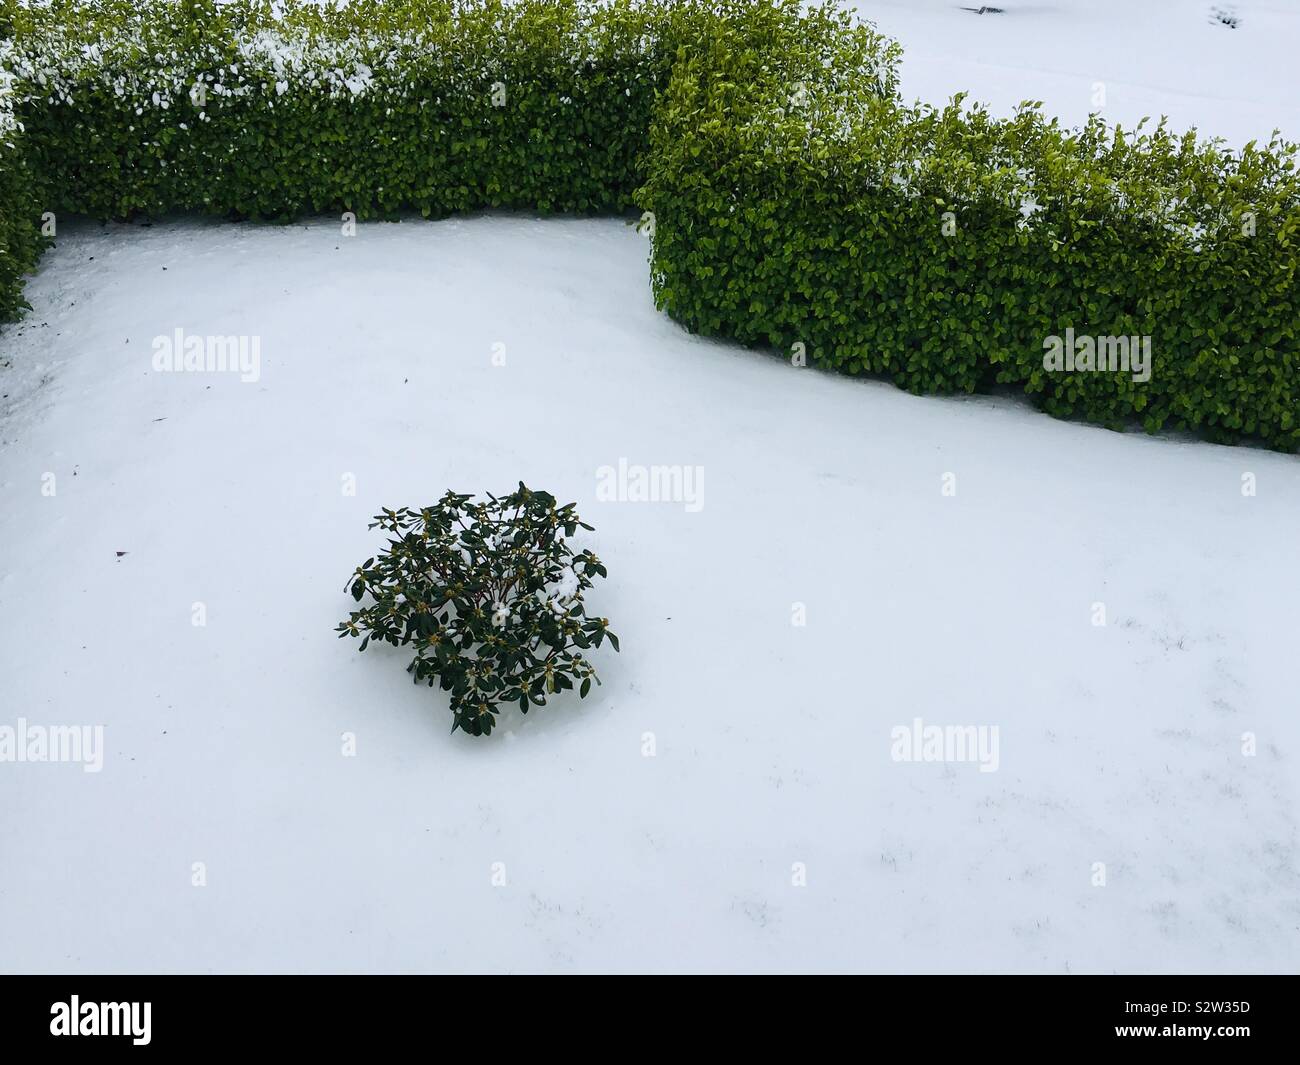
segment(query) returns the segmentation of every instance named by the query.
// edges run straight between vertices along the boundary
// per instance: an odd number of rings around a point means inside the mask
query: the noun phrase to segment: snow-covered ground
[[[622,222],[482,217],[368,226],[345,238],[332,220],[285,228],[176,221],[149,228],[68,224],[28,290],[35,311],[0,337],[0,726],[104,725],[102,767],[0,762],[0,970],[464,970],[1285,971],[1300,957],[1300,723],[1294,690],[1300,471],[1293,456],[1058,423],[1015,400],[919,398],[686,335],[651,306],[644,240]],[[577,502],[610,573],[590,601],[622,637],[622,654],[596,653],[604,684],[591,698],[506,717],[490,740],[451,734],[445,695],[409,684],[402,653],[337,640],[332,627],[353,606],[344,579],[380,542],[364,526],[378,507],[431,502],[445,489],[507,491],[519,479]],[[1162,96],[1134,76],[1134,105],[1236,137],[1278,123],[1297,135],[1295,67],[1209,90],[1196,69],[1167,55],[1175,14],[1193,20],[1188,39],[1295,24],[1291,5],[1238,4],[1242,29],[1209,27],[1197,5],[1162,4],[1163,21],[1107,3],[1038,5],[1036,30],[936,5],[860,5],[903,41],[910,92],[1032,95],[1067,114],[1059,54],[1112,45],[1154,53]],[[154,371],[152,342],[175,331],[260,338],[259,375]],[[702,504],[601,501],[598,469],[619,465],[702,467]],[[898,761],[894,729],[987,725],[984,764]]]
[[[1091,111],[1130,128],[1145,116],[1167,115],[1174,130],[1196,129],[1238,145],[1255,138],[1265,144],[1276,127],[1292,140],[1300,139],[1300,76],[1295,59],[1300,42],[1300,2],[1293,0],[1046,0],[1040,2],[953,0],[850,0],[850,5],[903,45],[902,92],[938,104],[963,89],[1005,115],[1024,99],[1041,100],[1046,110],[1070,125],[1082,123]],[[1001,7],[1001,13],[974,14],[981,7]]]

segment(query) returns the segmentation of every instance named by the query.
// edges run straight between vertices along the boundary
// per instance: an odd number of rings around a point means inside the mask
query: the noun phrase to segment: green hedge
[[[0,0],[0,322],[15,319],[28,305],[23,297],[24,276],[34,269],[44,246],[40,230],[45,198],[29,160],[29,145],[15,108],[15,97],[27,89],[15,70],[14,15],[22,15],[14,0]]]
[[[300,1],[75,0],[32,8],[0,0],[0,243],[0,319],[18,313],[21,277],[38,255],[41,210],[115,218],[183,211],[272,220],[351,210],[360,218],[504,208],[606,214],[646,208],[655,215],[652,281],[658,303],[688,328],[784,351],[799,343],[815,365],[888,377],[916,393],[1020,388],[1050,412],[1111,426],[1185,427],[1221,440],[1256,438],[1288,451],[1299,447],[1297,248],[1300,208],[1294,146],[1279,141],[1238,151],[1165,130],[1062,129],[1030,107],[1003,121],[958,99],[944,109],[904,105],[897,96],[897,48],[829,2],[806,9],[798,0],[522,0],[361,0],[340,10]],[[1146,382],[1125,373],[1070,373],[1044,368],[1044,341],[1071,328],[1077,336],[1150,337],[1153,366]]]
[[[358,0],[340,9],[294,0],[272,4],[251,0],[77,0],[36,8],[0,0],[0,20],[9,35],[0,67],[18,78],[10,106],[25,131],[26,167],[49,192],[45,209],[105,219],[197,211],[231,217],[287,220],[311,213],[352,211],[360,220],[418,210],[427,217],[486,208],[609,214],[627,211],[642,180],[655,102],[679,56],[723,26],[747,53],[783,57],[801,43],[839,32],[843,21],[801,12],[799,0],[620,0]],[[31,214],[14,202],[14,215]]]
[[[579,2],[474,3],[453,12],[450,2],[357,3],[341,10],[291,4],[279,19],[257,3],[146,3],[82,5],[57,21],[60,35],[31,35],[36,62],[53,60],[55,91],[19,105],[35,164],[56,192],[63,210],[107,218],[185,210],[282,220],[310,212],[351,210],[363,219],[414,209],[433,216],[489,207],[585,212],[625,211],[637,182],[636,161],[646,142],[655,91],[670,68],[662,5],[608,8]],[[93,62],[84,62],[82,47],[102,42]]]
[[[256,2],[83,1],[30,17],[21,39],[27,84],[45,77],[16,107],[28,134],[32,164],[56,193],[59,209],[102,218],[197,210],[240,217],[288,219],[307,213],[350,210],[362,219],[412,210],[436,217],[485,207],[607,214],[629,210],[641,180],[655,101],[681,51],[726,25],[749,52],[777,55],[802,38],[836,31],[826,20],[800,14],[798,0],[599,2],[595,0],[362,0],[339,9],[292,1],[276,7]]]
[[[1297,282],[1300,206],[1294,146],[1278,141],[1236,152],[1158,127],[1146,133],[1109,130],[1097,119],[1080,131],[1065,131],[1028,106],[1002,122],[958,98],[946,108],[908,107],[862,84],[813,77],[802,94],[791,94],[788,79],[757,77],[751,61],[721,41],[677,65],[656,117],[648,179],[638,199],[657,216],[653,282],[659,305],[692,330],[805,353],[809,362],[847,372],[881,375],[918,394],[1020,388],[1051,413],[1118,427],[1138,420],[1151,432],[1171,426],[1227,441],[1251,436],[1285,451],[1300,447],[1300,291]],[[1124,372],[1067,372],[1044,368],[1045,343],[1069,329],[1078,337],[1150,337],[1149,381]]]
[[[41,198],[37,191],[35,179],[28,168],[21,137],[16,131],[11,131],[7,141],[0,141],[0,322],[16,318],[28,305],[23,296],[24,276],[35,268],[44,244],[40,234]]]

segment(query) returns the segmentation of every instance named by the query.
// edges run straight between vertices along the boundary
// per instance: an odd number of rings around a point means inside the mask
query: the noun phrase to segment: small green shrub
[[[582,654],[608,639],[616,652],[620,647],[605,618],[588,618],[584,595],[607,569],[590,549],[575,553],[569,542],[579,528],[590,531],[570,505],[557,506],[555,496],[520,485],[514,493],[482,501],[448,491],[436,505],[416,510],[384,510],[371,525],[391,534],[386,551],[359,566],[347,584],[356,601],[369,596],[374,600],[337,627],[340,636],[361,636],[361,651],[373,640],[414,648],[415,656],[407,668],[414,680],[450,692],[453,726],[476,736],[491,734],[501,705],[516,703],[525,714],[532,705],[546,705],[549,696],[575,688],[584,699],[597,672]]]

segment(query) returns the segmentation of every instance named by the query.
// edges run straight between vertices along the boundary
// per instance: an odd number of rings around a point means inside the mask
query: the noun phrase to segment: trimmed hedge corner
[[[1030,105],[1001,121],[958,97],[945,108],[906,105],[897,95],[898,48],[830,1],[806,8],[799,0],[463,0],[360,0],[338,10],[297,0],[57,0],[36,8],[0,0],[0,319],[20,312],[22,277],[39,255],[42,212],[112,218],[180,211],[285,221],[309,213],[353,211],[359,219],[498,208],[589,213],[652,212],[652,283],[658,304],[689,329],[800,353],[824,368],[883,376],[916,393],[1020,388],[1048,412],[1113,427],[1184,428],[1218,440],[1258,439],[1279,450],[1300,449],[1300,294],[1297,289],[1300,195],[1296,146],[1278,139],[1239,150],[1165,129],[1061,128]]]

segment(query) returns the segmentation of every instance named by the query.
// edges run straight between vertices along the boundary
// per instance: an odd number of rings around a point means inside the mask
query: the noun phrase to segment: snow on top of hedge
[[[396,98],[411,96],[411,75],[422,67],[452,58],[463,60],[467,52],[431,30],[352,30],[342,37],[317,32],[300,22],[281,22],[290,8],[281,0],[268,9],[277,25],[259,25],[180,50],[173,43],[161,48],[157,36],[166,24],[147,19],[115,20],[111,35],[86,41],[84,26],[43,25],[42,32],[0,42],[0,86],[7,88],[2,106],[11,121],[14,96],[73,104],[78,93],[102,86],[120,97],[133,97],[139,107],[168,107],[203,83],[211,95],[237,97],[258,93],[274,98],[296,88],[323,92],[333,98],[359,97],[378,92]],[[583,16],[576,25],[547,38],[548,47],[560,47],[563,60],[577,67],[597,60],[604,37],[588,16],[590,9],[579,9]],[[458,66],[443,62],[441,73],[464,85],[487,84],[495,75],[493,57],[509,40],[503,31],[496,40],[481,40],[476,64]],[[643,35],[623,43],[628,50],[646,55],[654,43]],[[299,0],[291,10],[300,11],[304,4]]]

